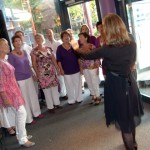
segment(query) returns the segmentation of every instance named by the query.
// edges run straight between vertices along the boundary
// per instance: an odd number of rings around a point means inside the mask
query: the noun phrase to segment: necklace
[[[21,55],[22,55],[22,51],[16,51],[16,54]]]

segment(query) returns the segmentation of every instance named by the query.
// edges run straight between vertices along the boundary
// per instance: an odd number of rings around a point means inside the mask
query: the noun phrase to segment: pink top
[[[10,101],[10,102],[14,108],[18,109],[19,107],[20,106],[24,104],[24,100],[22,96],[19,88],[15,78],[14,71],[15,71],[14,67],[7,62],[2,60],[0,60],[0,92],[5,92],[6,96],[6,100]],[[0,107],[5,107],[4,103],[3,102],[1,95],[0,97]]]

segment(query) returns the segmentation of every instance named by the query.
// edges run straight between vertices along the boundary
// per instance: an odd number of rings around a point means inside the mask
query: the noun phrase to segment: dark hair
[[[87,42],[90,43],[90,36],[86,33],[84,32],[83,34],[82,32],[78,34],[78,36],[83,35],[86,39],[87,37]]]
[[[102,25],[102,21],[98,21],[96,24],[96,28],[97,27],[100,25]]]
[[[15,34],[16,36],[18,33],[22,33],[23,37],[24,36],[24,32],[20,30],[16,31]]]
[[[15,39],[18,38],[22,41],[21,37],[17,35],[15,35],[11,38],[13,44],[14,43]]]
[[[69,31],[64,31],[62,32],[61,32],[60,36],[62,41],[64,35],[68,35],[70,38],[71,40],[71,35],[67,32]]]

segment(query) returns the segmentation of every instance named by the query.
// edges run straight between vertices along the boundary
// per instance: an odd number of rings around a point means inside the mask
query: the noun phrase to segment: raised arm
[[[82,48],[77,51],[81,57],[82,58],[86,59],[91,60],[99,59],[104,57],[106,53],[106,48],[104,47],[96,48],[92,50],[91,50],[87,48],[86,49],[85,51],[84,48],[85,47]]]

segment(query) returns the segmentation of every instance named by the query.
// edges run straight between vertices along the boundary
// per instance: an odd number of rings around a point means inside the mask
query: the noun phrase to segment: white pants
[[[39,94],[39,89],[38,82],[33,80],[33,81],[37,95]]]
[[[20,145],[23,144],[24,144],[28,141],[27,136],[26,128],[25,127],[27,114],[26,113],[25,107],[22,105],[21,107],[20,105],[18,109],[17,109],[13,107],[11,107],[12,111],[14,112],[15,116],[16,120],[15,118],[16,126],[16,134],[18,141]]]
[[[99,76],[97,74],[97,69],[84,69],[83,72],[84,76],[86,81],[91,94],[97,97],[101,96],[100,95],[99,80]]]
[[[47,106],[48,109],[53,109],[54,107],[54,105],[60,105],[59,94],[58,90],[58,86],[54,86],[56,87],[52,87],[45,89],[43,89],[43,91],[44,93]]]
[[[66,88],[64,78],[64,76],[60,75],[58,76],[57,76],[59,81],[60,87],[60,96],[62,97],[66,96],[67,92],[66,93]]]
[[[84,91],[84,87],[85,79],[83,75],[81,75],[82,88],[83,92]]]
[[[33,81],[33,79],[31,78],[28,79],[19,81],[17,81],[21,90],[23,96],[25,101],[25,107],[27,114],[27,118],[26,123],[31,123],[33,120],[33,116],[36,117],[40,115],[41,113],[40,107],[39,104],[38,97]]]
[[[77,100],[77,102],[81,102],[83,100],[82,95],[82,86],[80,73],[75,73],[77,74],[68,75],[64,75],[65,83],[67,91],[68,97],[68,103],[71,104],[75,103]]]
[[[7,107],[9,108],[1,108],[0,111],[0,116],[1,126],[5,128],[10,128],[14,126],[15,126],[15,115],[14,110],[13,112],[11,107]]]

